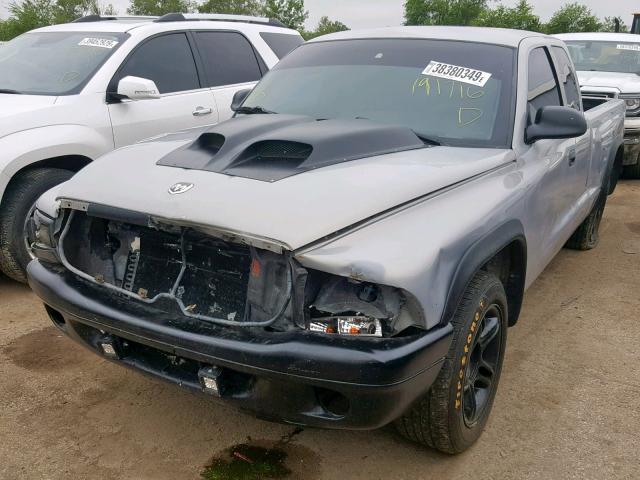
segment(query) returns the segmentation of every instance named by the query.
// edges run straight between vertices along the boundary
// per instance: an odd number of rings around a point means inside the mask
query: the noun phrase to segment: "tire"
[[[31,259],[25,240],[25,223],[36,201],[43,193],[57,185],[70,179],[74,173],[67,170],[52,168],[41,168],[22,172],[14,177],[7,188],[0,209],[0,269],[9,277],[19,282],[26,283],[26,267]]]
[[[461,453],[475,443],[483,431],[489,416],[499,381],[504,355],[508,322],[507,300],[503,285],[495,275],[480,270],[468,286],[452,320],[454,331],[453,340],[440,372],[429,392],[396,422],[396,427],[402,435],[411,440],[449,454]]]
[[[637,161],[639,162],[633,165],[628,165],[623,167],[623,178],[630,179],[640,179],[640,161]]]
[[[588,216],[580,225],[572,235],[565,245],[566,248],[578,250],[589,250],[595,248],[599,241],[599,228],[606,204],[607,198],[607,192],[602,191]]]

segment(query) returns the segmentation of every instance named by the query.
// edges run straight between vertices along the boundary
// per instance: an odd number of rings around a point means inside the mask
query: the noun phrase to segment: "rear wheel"
[[[599,228],[607,200],[607,193],[603,190],[600,194],[596,202],[588,216],[576,230],[567,242],[564,247],[579,250],[590,250],[597,246],[599,239]]]
[[[28,221],[38,199],[43,193],[55,186],[68,180],[73,176],[73,172],[67,170],[51,168],[42,168],[24,171],[13,178],[6,190],[0,209],[0,269],[9,277],[20,282],[26,282],[26,266],[32,258],[29,245],[28,232]]]
[[[427,394],[395,423],[402,436],[449,454],[459,453],[470,447],[480,436],[489,417],[500,377],[507,335],[507,301],[503,285],[495,275],[482,271],[477,273],[467,288],[453,319],[454,335],[452,343],[439,375]]]

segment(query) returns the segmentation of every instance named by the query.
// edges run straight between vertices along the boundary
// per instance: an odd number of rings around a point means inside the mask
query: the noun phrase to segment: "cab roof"
[[[540,33],[518,30],[495,28],[446,26],[400,26],[340,32],[319,37],[309,41],[316,42],[339,40],[377,38],[401,38],[434,39],[477,42],[487,43],[517,48],[523,39],[533,37],[543,37],[552,38]]]

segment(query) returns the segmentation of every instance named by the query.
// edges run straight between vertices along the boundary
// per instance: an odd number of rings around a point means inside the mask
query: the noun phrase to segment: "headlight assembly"
[[[421,317],[419,307],[409,294],[393,287],[360,281],[310,270],[305,293],[306,300],[305,315],[308,330],[316,333],[355,337],[391,337],[418,323]]]
[[[32,237],[30,242],[31,250],[34,256],[40,260],[50,263],[60,263],[56,252],[55,229],[55,220],[45,215],[36,209],[30,221],[30,229]]]
[[[626,111],[626,116],[637,116],[640,112],[640,94],[635,94],[633,95],[621,95],[619,98],[625,101]]]
[[[325,317],[313,318],[310,322],[309,327],[309,331],[330,334],[378,337],[383,337],[381,320],[364,316],[336,316],[332,317]]]

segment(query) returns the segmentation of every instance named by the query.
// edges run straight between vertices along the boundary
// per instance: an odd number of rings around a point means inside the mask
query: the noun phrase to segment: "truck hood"
[[[49,115],[39,114],[38,112],[52,108],[55,104],[57,97],[53,96],[29,95],[0,94],[0,138],[13,133],[40,126],[47,125],[50,121]]]
[[[48,198],[73,200],[146,214],[180,224],[195,224],[275,241],[289,249],[294,250],[365,220],[371,220],[389,210],[477,176],[513,161],[515,157],[511,150],[414,145],[416,136],[391,135],[388,147],[394,152],[366,155],[368,145],[356,147],[343,140],[351,134],[347,125],[340,125],[346,132],[344,138],[337,133],[337,124],[326,121],[306,135],[300,129],[290,130],[274,125],[286,119],[261,118],[265,120],[246,121],[247,128],[256,128],[256,122],[266,124],[259,136],[249,139],[241,128],[242,142],[230,134],[240,119],[230,119],[231,126],[222,124],[210,130],[199,129],[124,148],[108,154],[84,169],[71,180],[49,194]],[[307,169],[277,176],[275,181],[248,177],[260,177],[255,168],[250,169],[249,175],[213,171],[211,165],[200,157],[184,162],[181,158],[190,158],[190,150],[201,148],[204,139],[207,148],[211,147],[211,132],[230,133],[229,143],[241,151],[243,141],[249,145],[257,139],[272,138],[282,141],[292,140],[281,135],[294,135],[297,142],[305,141],[317,150],[316,164]],[[365,127],[354,127],[353,131],[367,139]],[[350,154],[342,158],[335,154],[340,147]],[[379,142],[371,148],[379,153],[385,146]],[[280,132],[269,137],[269,129]],[[214,157],[215,147],[208,157]]]
[[[595,87],[609,89],[614,89],[623,94],[630,93],[640,93],[640,76],[633,73],[599,72],[590,71],[578,71],[577,73],[580,86],[584,90],[590,87]]]

